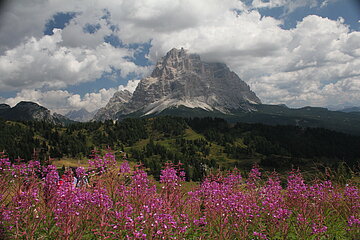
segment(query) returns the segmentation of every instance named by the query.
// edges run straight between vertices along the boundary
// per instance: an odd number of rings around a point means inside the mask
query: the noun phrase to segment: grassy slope
[[[148,138],[140,140],[130,146],[126,146],[124,150],[129,153],[131,149],[142,150],[149,143],[151,138],[155,144],[159,144],[163,146],[167,149],[173,152],[178,152],[180,153],[177,145],[176,140],[182,138],[188,140],[206,139],[203,135],[196,132],[192,129],[188,127],[183,135],[169,137],[165,137],[164,134],[158,132],[152,129],[151,122],[147,125],[147,130],[149,134]],[[235,166],[242,168],[243,167],[247,168],[255,163],[259,163],[264,157],[263,155],[256,153],[252,155],[243,154],[240,159],[235,159],[230,156],[224,152],[224,147],[216,143],[217,142],[208,141],[210,145],[210,154],[205,159],[214,159],[218,164],[222,168],[226,169]],[[73,158],[66,158],[54,161],[54,164],[59,167],[66,166],[87,166],[87,162],[86,158],[80,160]],[[242,138],[238,138],[233,145],[243,148],[247,148]],[[130,154],[130,160],[135,161],[137,159],[132,159]],[[113,149],[117,152],[121,151],[118,149]]]
[[[209,156],[206,156],[206,159],[214,159],[218,163],[221,168],[230,168],[234,166],[242,167],[243,166],[250,166],[255,163],[259,163],[262,156],[258,154],[252,157],[246,156],[244,154],[244,158],[240,159],[235,159],[228,156],[228,154],[224,153],[224,147],[214,142],[207,141],[211,144]],[[148,129],[151,133],[151,137],[154,141],[155,144],[159,144],[165,147],[169,150],[174,151],[178,151],[178,147],[176,144],[176,139],[182,138],[188,140],[206,139],[203,135],[196,132],[188,127],[183,135],[166,138],[162,134],[152,130]],[[133,145],[125,148],[125,151],[129,152],[131,148],[139,150],[143,149],[150,141],[150,136],[149,138],[141,140],[137,142]],[[239,146],[245,147],[247,146],[243,143],[243,139],[240,138],[234,143]]]

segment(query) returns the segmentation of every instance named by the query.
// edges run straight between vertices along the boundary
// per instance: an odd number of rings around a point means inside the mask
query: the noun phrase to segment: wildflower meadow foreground
[[[160,181],[156,181],[140,166],[132,168],[126,160],[119,166],[111,153],[107,153],[103,156],[96,155],[89,162],[89,169],[79,168],[67,171],[61,177],[54,165],[42,166],[36,161],[13,164],[6,158],[0,158],[0,239],[7,239],[360,239],[360,198],[358,186],[350,183],[342,186],[328,181],[315,181],[309,184],[304,181],[301,173],[296,171],[288,174],[287,181],[283,184],[275,173],[266,178],[262,177],[258,168],[253,168],[247,178],[243,178],[237,170],[231,172],[211,174],[195,186],[186,183],[184,173],[179,166],[167,163],[161,172]]]

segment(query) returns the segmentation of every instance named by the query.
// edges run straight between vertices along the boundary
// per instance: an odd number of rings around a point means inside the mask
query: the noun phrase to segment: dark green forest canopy
[[[230,123],[220,118],[187,118],[164,116],[148,119],[130,118],[119,121],[114,121],[78,123],[64,127],[43,122],[15,122],[0,120],[0,151],[5,151],[11,160],[20,158],[26,161],[36,158],[43,162],[50,158],[60,158],[64,157],[79,158],[86,158],[94,148],[105,148],[109,147],[117,152],[120,158],[122,151],[127,151],[130,160],[143,163],[150,173],[158,179],[161,167],[167,160],[176,163],[181,162],[189,180],[199,180],[212,169],[229,169],[235,167],[249,169],[255,162],[265,169],[283,171],[298,167],[307,170],[319,165],[336,168],[340,163],[345,164],[351,169],[358,169],[360,156],[360,137],[320,128],[307,128],[292,126],[272,126],[260,124],[236,123]]]

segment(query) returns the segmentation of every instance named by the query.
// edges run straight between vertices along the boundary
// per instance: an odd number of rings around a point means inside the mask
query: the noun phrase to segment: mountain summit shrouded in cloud
[[[173,48],[163,57],[158,61],[150,76],[144,78],[139,82],[138,86],[132,95],[127,91],[120,91],[115,93],[105,108],[100,109],[95,116],[95,120],[117,119],[120,115],[125,115],[137,112],[143,115],[149,115],[159,113],[165,110],[173,107],[177,108],[181,106],[193,109],[202,109],[208,111],[216,111],[227,114],[232,110],[253,111],[252,105],[261,104],[260,99],[252,92],[247,84],[243,81],[223,63],[209,63],[202,61],[198,54],[190,54],[184,48],[179,49]]]
[[[116,90],[125,88],[133,92],[139,80],[128,81],[147,77],[157,60],[172,48],[183,47],[201,55],[204,61],[225,63],[248,84],[264,103],[275,104],[284,103],[290,107],[339,105],[349,103],[354,106],[360,106],[360,9],[357,1],[323,0],[257,0],[249,1],[227,0],[193,1],[177,0],[95,1],[77,0],[65,3],[59,0],[49,1],[27,0],[29,1],[9,1],[1,8],[0,41],[0,100],[13,106],[21,100],[34,101],[52,110],[64,114],[69,111],[84,108],[89,112],[105,106]]]

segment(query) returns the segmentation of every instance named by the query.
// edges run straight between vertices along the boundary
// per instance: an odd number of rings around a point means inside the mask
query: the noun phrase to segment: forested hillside
[[[0,120],[0,151],[4,151],[12,161],[19,158],[24,162],[34,158],[43,162],[48,161],[50,156],[54,160],[66,157],[77,159],[87,158],[94,148],[99,149],[112,148],[120,159],[126,151],[129,161],[142,162],[151,174],[158,178],[161,168],[166,161],[182,162],[188,180],[199,180],[212,169],[229,169],[235,167],[242,169],[248,169],[255,163],[268,170],[287,171],[298,167],[304,170],[327,166],[335,168],[344,163],[350,168],[355,169],[359,166],[360,152],[360,137],[318,128],[303,128],[292,126],[270,126],[259,124],[249,124],[241,123],[231,124],[222,119],[216,118],[195,118],[189,119],[173,117],[159,117],[150,119],[127,119],[117,122],[109,121],[103,122],[78,123],[63,127],[41,122],[13,122]]]

